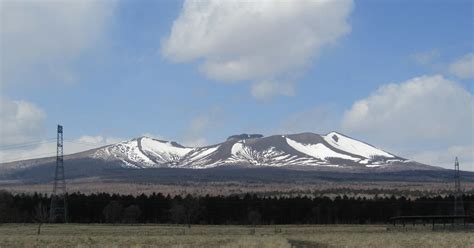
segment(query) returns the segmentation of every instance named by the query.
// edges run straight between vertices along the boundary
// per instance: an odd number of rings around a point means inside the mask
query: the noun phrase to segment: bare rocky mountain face
[[[409,160],[336,132],[332,132],[325,135],[311,133],[265,136],[257,134],[244,134],[232,136],[222,143],[203,147],[186,147],[174,142],[159,140],[147,137],[142,137],[75,154],[65,156],[66,175],[69,179],[86,178],[96,178],[142,182],[195,180],[200,181],[252,180],[257,181],[275,181],[318,180],[322,177],[331,180],[372,180],[413,180],[423,180],[427,178],[449,178],[451,171]],[[46,182],[52,179],[55,163],[55,158],[50,157],[0,164],[0,180],[16,182]]]
[[[392,165],[412,162],[362,142],[335,132],[325,135],[320,135],[312,133],[307,133],[284,135],[276,135],[265,137],[256,134],[250,135],[245,134],[231,136],[224,142],[214,145],[203,147],[185,147],[175,142],[171,142],[142,137],[101,148],[88,154],[89,158],[110,162],[116,162],[123,167],[136,168],[179,168],[202,169],[214,168],[224,166],[255,167],[276,167],[313,169],[318,168],[375,168],[380,167],[387,168]]]

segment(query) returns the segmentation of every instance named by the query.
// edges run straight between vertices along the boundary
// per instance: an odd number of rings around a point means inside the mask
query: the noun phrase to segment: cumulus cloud
[[[474,140],[474,96],[455,82],[447,79],[440,75],[416,77],[401,83],[394,83],[382,86],[367,98],[355,102],[349,110],[344,113],[341,126],[344,131],[356,135],[363,137],[383,146],[398,150],[405,156],[409,157],[418,153],[417,157],[426,157],[431,151],[440,150],[445,150],[455,147],[465,146],[472,147]],[[451,151],[446,154],[454,155]]]
[[[2,96],[0,99],[0,162],[36,158],[55,155],[56,151],[56,141],[54,137],[45,137],[45,121],[46,115],[43,110],[34,104],[23,100],[15,101]],[[70,154],[119,142],[124,139],[110,137],[85,135],[75,139],[64,139],[65,144],[64,149],[65,154]]]
[[[99,135],[95,136],[84,135],[72,141],[74,143],[79,144],[96,146],[100,146],[117,143],[123,141],[124,139],[113,137],[107,137]]]
[[[0,1],[0,88],[21,84],[36,84],[48,82],[73,82],[76,78],[71,65],[77,59],[87,50],[93,47],[100,41],[113,14],[116,1],[85,1],[46,0],[42,1]],[[55,152],[55,144],[50,144],[50,140],[44,139],[44,121],[46,117],[45,112],[34,104],[23,100],[13,101],[0,94],[0,145],[11,144],[20,144],[35,140],[38,145],[0,151],[0,160],[5,161],[12,158],[24,156],[28,157],[49,152]],[[85,136],[76,141],[91,144],[105,144],[109,142],[107,139],[100,141],[100,137]],[[68,151],[72,152],[81,151],[80,144],[75,143]]]
[[[382,86],[368,98],[355,102],[350,110],[345,113],[342,125],[344,129],[381,136],[393,140],[410,140],[411,136],[427,140],[461,140],[472,139],[473,129],[474,99],[473,95],[454,82],[446,79],[440,75],[434,76],[423,76],[414,78],[399,84],[390,84]]]
[[[467,79],[474,78],[474,53],[469,53],[455,61],[449,65],[449,72],[454,75],[462,79]]]
[[[45,79],[59,79],[63,81],[72,81],[75,77],[67,64],[80,55],[84,51],[92,46],[101,38],[113,12],[116,1],[61,1],[46,0],[42,1],[0,1],[0,17],[0,49],[2,53],[0,66],[1,84],[5,84],[48,81]]]
[[[221,81],[250,81],[255,84],[252,88],[252,94],[259,98],[277,94],[292,95],[294,91],[291,84],[281,84],[292,78],[297,71],[303,70],[316,57],[323,47],[334,42],[339,38],[351,30],[347,20],[353,5],[352,0],[326,1],[298,0],[294,1],[240,1],[236,0],[226,1],[212,0],[206,1],[186,0],[180,15],[174,22],[169,36],[162,41],[162,54],[168,59],[175,62],[188,62],[196,60],[201,60],[200,70],[209,78]]]
[[[442,149],[425,151],[418,152],[413,154],[410,158],[416,161],[431,165],[439,166],[450,169],[454,168],[454,158],[459,156],[460,168],[461,170],[465,170],[474,171],[474,145],[468,145],[464,146],[455,146],[447,147]]]
[[[34,104],[23,100],[18,101],[14,101],[4,97],[0,97],[0,145],[23,143],[40,138],[43,131],[46,115],[44,111]]]
[[[421,65],[429,65],[435,60],[440,57],[440,54],[438,50],[429,50],[431,51],[424,52],[414,53],[410,55],[410,58],[414,60],[417,63]]]
[[[274,96],[279,95],[289,96],[293,96],[295,95],[295,91],[293,83],[289,82],[285,83],[272,81],[260,81],[255,83],[254,83],[251,88],[251,93],[255,98],[262,99],[268,99]]]
[[[146,132],[148,133],[143,133],[142,136],[151,138],[161,140],[167,140],[167,139],[160,135],[152,134],[154,133],[150,133]]]

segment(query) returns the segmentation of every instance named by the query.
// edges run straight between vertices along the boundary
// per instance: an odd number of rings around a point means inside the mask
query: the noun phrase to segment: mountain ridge
[[[275,167],[299,170],[308,170],[335,169],[352,171],[377,169],[384,170],[440,169],[437,167],[421,164],[385,151],[367,143],[334,131],[324,135],[308,132],[290,134],[265,136],[258,134],[243,134],[230,136],[223,142],[211,145],[191,147],[182,145],[175,141],[169,141],[143,136],[93,149],[65,156],[65,161],[72,160],[80,160],[95,161],[92,163],[115,168],[133,168],[137,169],[158,168],[205,169],[224,167],[231,167],[254,168]],[[54,162],[54,157],[48,157],[0,164],[0,170],[6,171],[31,167]]]

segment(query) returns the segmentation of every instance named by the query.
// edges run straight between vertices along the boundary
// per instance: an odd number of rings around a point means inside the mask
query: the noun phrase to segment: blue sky
[[[1,64],[2,130],[3,145],[54,137],[56,123],[64,124],[67,138],[91,143],[104,144],[118,140],[147,135],[173,140],[190,145],[202,145],[216,143],[233,134],[247,132],[269,134],[307,131],[321,133],[336,130],[401,155],[428,163],[449,167],[457,154],[469,169],[473,169],[473,51],[473,1],[340,1],[334,7],[316,6],[314,12],[295,9],[302,18],[322,21],[316,26],[293,17],[287,19],[294,24],[275,29],[272,23],[249,25],[245,7],[233,13],[243,24],[235,23],[222,13],[230,8],[204,3],[199,14],[212,9],[215,18],[205,17],[208,24],[172,26],[179,19],[184,23],[196,14],[195,8],[185,13],[183,1],[92,1],[84,6],[84,12],[74,12],[74,23],[69,26],[60,20],[77,2],[41,2],[32,7],[32,2],[24,1],[17,4],[7,0],[2,2],[2,59]],[[266,62],[260,72],[255,61],[243,65],[258,69],[242,76],[229,72],[212,71],[204,66],[224,58],[235,62],[253,52]],[[301,42],[314,38],[324,41],[303,51],[308,57],[284,52],[289,43],[293,45],[300,40],[285,41],[292,35],[301,35]],[[273,68],[272,54],[278,54],[296,62]],[[275,51],[253,44],[246,36],[268,39],[268,46],[275,46]],[[402,118],[419,118],[426,123],[421,131]],[[20,102],[27,103],[32,116],[19,118]],[[443,113],[436,98],[439,92],[451,92],[451,96],[439,98],[447,110]],[[271,8],[261,7],[261,13],[269,18],[280,13]],[[362,114],[353,106],[361,100],[371,108]],[[226,27],[237,30],[222,38],[216,29]],[[22,152],[33,156],[44,148],[30,147]],[[409,84],[421,92],[412,97]],[[51,18],[41,11],[45,5],[49,7]],[[20,24],[17,20],[18,12],[26,17]],[[180,32],[194,39],[181,40]],[[3,153],[3,161],[16,156]],[[390,84],[396,88],[390,90],[379,90]],[[393,99],[391,103],[380,103],[380,99]],[[207,36],[197,32],[201,29],[209,31]],[[301,23],[308,34],[298,30]],[[74,151],[90,147],[74,147]],[[61,42],[50,44],[52,38]],[[383,113],[392,113],[389,119]],[[194,46],[200,49],[195,55]],[[238,41],[226,43],[231,38]],[[441,129],[445,135],[438,135]]]

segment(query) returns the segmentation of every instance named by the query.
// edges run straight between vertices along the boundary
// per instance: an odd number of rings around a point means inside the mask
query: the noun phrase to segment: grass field
[[[351,225],[307,226],[263,226],[254,228],[242,226],[194,226],[190,228],[174,225],[102,225],[98,224],[88,225],[67,224],[43,225],[41,229],[41,234],[37,235],[37,225],[31,224],[2,224],[0,228],[0,247],[207,247],[240,247],[244,248],[261,247],[379,247],[387,248],[392,247],[474,247],[474,232],[453,232],[441,231],[433,232],[428,229],[387,231],[386,226],[366,225],[361,226]]]

